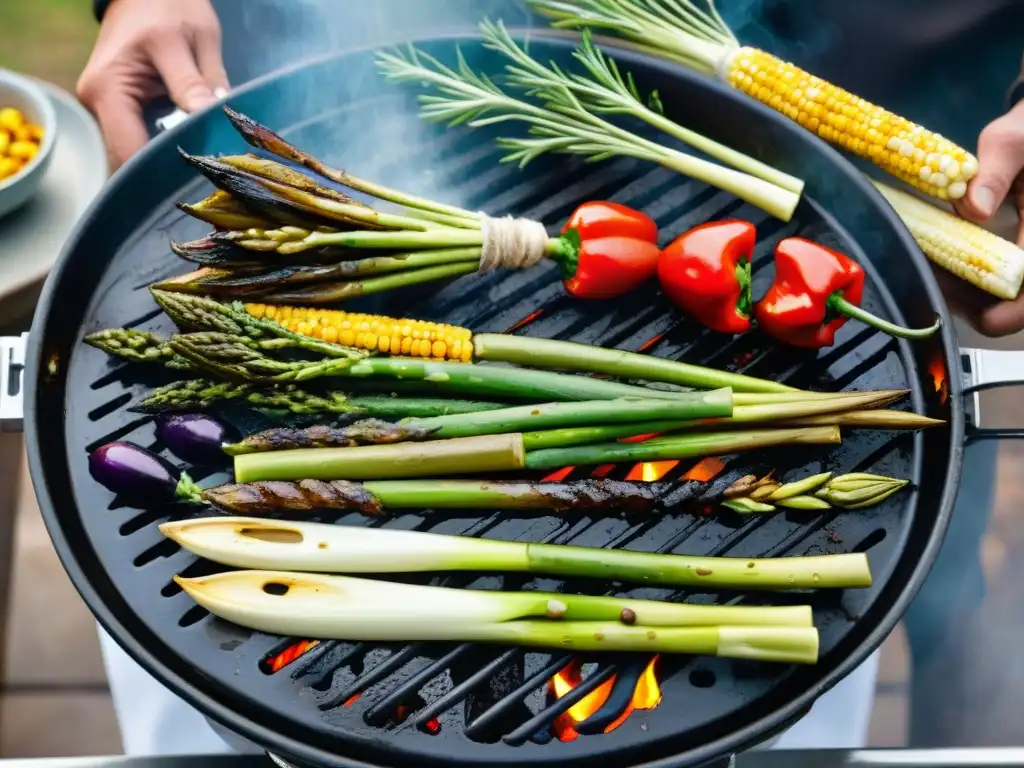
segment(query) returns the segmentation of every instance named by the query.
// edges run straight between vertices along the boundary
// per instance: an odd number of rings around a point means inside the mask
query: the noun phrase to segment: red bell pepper
[[[674,303],[710,329],[723,333],[738,334],[749,330],[751,323],[750,261],[756,242],[756,229],[753,224],[740,220],[724,220],[700,225],[684,233],[664,249],[658,268],[659,279],[666,296]]]
[[[860,309],[866,273],[857,263],[844,255],[827,247],[802,238],[792,237],[780,241],[775,250],[776,273],[773,282],[765,296],[755,307],[755,316],[759,326],[769,334],[794,346],[809,348],[820,348],[833,344],[835,332],[851,317],[892,336],[911,339],[927,338],[939,328],[939,321],[927,328],[911,329],[900,327]]]
[[[565,288],[570,294],[578,298],[599,299],[613,298],[634,289],[655,275],[661,251],[657,246],[658,229],[653,219],[643,213],[613,202],[596,201],[583,204],[576,209],[562,231],[563,240],[568,246],[558,258],[563,268]]]

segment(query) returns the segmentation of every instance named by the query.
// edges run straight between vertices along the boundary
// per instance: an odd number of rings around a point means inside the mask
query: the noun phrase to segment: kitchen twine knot
[[[479,271],[485,273],[499,268],[514,269],[527,269],[536,265],[545,256],[548,240],[548,234],[543,224],[528,219],[506,216],[499,218],[492,217],[480,212],[483,241]]]

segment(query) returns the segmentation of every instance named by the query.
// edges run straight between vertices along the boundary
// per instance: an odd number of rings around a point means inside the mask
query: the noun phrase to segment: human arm
[[[146,143],[148,136],[143,117],[143,106],[156,96],[167,94],[186,113],[202,108],[227,90],[228,82],[221,55],[220,23],[209,0],[97,0],[93,5],[102,21],[97,41],[77,86],[79,98],[96,115],[106,142],[112,165],[117,168]]]

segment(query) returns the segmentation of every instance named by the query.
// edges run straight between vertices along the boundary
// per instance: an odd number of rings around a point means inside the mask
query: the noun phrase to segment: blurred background
[[[37,508],[25,467],[20,437],[0,435],[0,472],[5,465],[19,467],[19,482],[11,489],[5,476],[0,481],[0,514],[6,518],[4,531],[13,530],[13,561],[0,577],[0,630],[3,643],[2,696],[0,700],[0,757],[17,757],[115,754],[122,752],[92,618],[68,580],[52,548]],[[0,0],[0,66],[40,78],[72,93],[97,32],[89,0]],[[1024,452],[1017,442],[1005,442],[998,451],[998,498],[982,554],[990,590],[984,612],[998,625],[1020,609],[1019,591],[1012,592],[1014,552],[1024,552],[1024,533],[1014,518],[1024,502],[1024,484],[1020,473]],[[885,644],[871,734],[871,746],[899,747],[908,745],[909,664],[902,625]],[[1017,676],[981,663],[973,676],[990,699],[982,711],[1016,712],[1023,686]],[[986,397],[985,410],[1013,422],[1006,426],[1024,426],[1024,402],[1010,392]],[[973,726],[966,737],[950,731],[950,739],[959,743],[999,743],[1007,737],[999,733],[988,736]],[[27,328],[27,311],[20,318],[0,320],[0,331]],[[1009,339],[986,346],[1021,347],[1022,339]],[[966,714],[973,706],[969,695],[961,703]],[[976,660],[985,658],[984,643],[976,651]],[[979,341],[965,331],[964,343]]]

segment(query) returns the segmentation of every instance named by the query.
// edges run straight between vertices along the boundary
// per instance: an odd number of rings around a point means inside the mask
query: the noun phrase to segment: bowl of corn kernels
[[[49,164],[55,139],[56,115],[53,105],[45,91],[32,80],[7,70],[0,69],[0,217],[18,208],[34,196]]]

